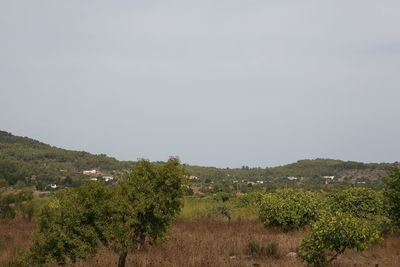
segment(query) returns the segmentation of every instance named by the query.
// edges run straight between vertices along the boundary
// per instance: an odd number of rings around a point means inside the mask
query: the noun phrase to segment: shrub
[[[228,201],[231,197],[231,195],[229,193],[225,192],[219,192],[215,194],[214,199],[215,200],[224,202]]]
[[[231,207],[227,204],[223,203],[224,204],[220,204],[216,206],[215,205],[215,210],[218,215],[223,216],[227,218],[229,223],[230,223],[232,216],[232,211]]]
[[[351,188],[342,190],[329,195],[329,202],[333,212],[337,212],[338,211],[343,212],[350,213],[356,217],[369,219],[374,216],[379,216],[384,215],[383,193],[367,188]]]
[[[249,250],[252,256],[259,257],[266,257],[279,258],[281,255],[279,245],[276,241],[274,241],[265,244],[257,242],[253,240],[250,240],[248,246]]]
[[[16,213],[13,207],[6,205],[2,206],[0,206],[0,218],[3,219],[14,219],[16,215]]]
[[[20,212],[22,219],[29,222],[32,220],[34,213],[34,205],[32,201],[27,201],[29,202],[21,203],[20,203],[16,206]]]
[[[314,266],[325,266],[334,260],[347,249],[365,250],[372,244],[379,240],[379,231],[375,225],[364,219],[355,217],[349,213],[344,213],[338,212],[333,217],[329,216],[324,216],[312,225],[312,230],[302,241],[299,252],[299,256],[301,259]]]
[[[238,196],[238,197],[233,199],[234,201],[234,205],[239,208],[253,208],[258,206],[260,202],[261,198],[263,194],[260,192],[250,192],[252,193],[247,193],[243,195]]]
[[[393,167],[390,174],[386,177],[384,179],[386,186],[384,193],[385,200],[389,215],[398,226],[400,226],[400,168],[396,167]]]
[[[259,209],[259,217],[264,226],[276,226],[280,227],[285,231],[297,228],[308,224],[316,219],[321,206],[317,196],[315,193],[303,192],[299,192],[291,190],[282,190],[275,193],[270,193],[262,196],[261,199]]]
[[[371,189],[367,188],[349,188],[332,194],[328,197],[328,201],[330,205],[332,212],[342,212],[349,213],[356,217],[365,219],[369,220],[373,224],[377,225],[381,232],[386,233],[391,232],[392,228],[392,222],[388,217],[387,212],[384,207],[384,198],[382,192],[375,191]]]

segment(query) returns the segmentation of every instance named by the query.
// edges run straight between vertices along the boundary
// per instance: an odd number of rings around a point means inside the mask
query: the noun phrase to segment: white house
[[[55,184],[50,184],[50,188],[52,189],[56,189],[57,187],[57,185]]]
[[[99,179],[95,178],[90,178],[91,181],[97,181]]]
[[[291,181],[296,180],[298,180],[298,177],[291,176],[286,178]]]
[[[328,181],[329,179],[332,180],[336,177],[334,176],[323,176],[323,177],[325,180],[325,184],[328,184]]]

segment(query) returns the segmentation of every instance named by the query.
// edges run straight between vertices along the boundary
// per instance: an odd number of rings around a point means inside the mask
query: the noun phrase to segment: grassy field
[[[224,220],[213,218],[191,220],[181,220],[174,222],[167,238],[163,243],[129,255],[127,261],[127,266],[223,266],[303,266],[305,265],[295,257],[286,256],[290,252],[295,251],[306,231],[302,230],[286,233],[278,229],[264,229],[258,221],[240,219],[234,220],[229,224]],[[339,257],[333,266],[400,266],[400,236],[393,236],[386,239],[379,244],[364,252],[348,251]],[[0,266],[7,266],[7,262],[23,250],[27,249],[30,245],[31,233],[36,227],[34,222],[29,223],[17,221],[3,221],[0,225]],[[79,261],[68,266],[92,267],[97,266],[116,266],[118,256],[103,248],[97,257],[84,261]],[[248,245],[251,240],[262,243],[267,244],[275,241],[280,246],[274,257],[252,255]]]

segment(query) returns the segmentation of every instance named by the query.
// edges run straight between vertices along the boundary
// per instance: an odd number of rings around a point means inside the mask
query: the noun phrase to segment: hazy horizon
[[[137,3],[129,1],[97,1],[93,3],[79,1],[57,2],[49,0],[37,1],[0,1],[0,129],[19,136],[26,136],[57,147],[108,155],[124,161],[145,158],[156,161],[176,155],[186,164],[221,167],[270,167],[294,162],[301,159],[327,158],[365,162],[400,162],[400,104],[400,15],[400,2],[392,0],[373,1],[367,0],[323,2],[315,0],[295,1],[182,1],[149,1]]]

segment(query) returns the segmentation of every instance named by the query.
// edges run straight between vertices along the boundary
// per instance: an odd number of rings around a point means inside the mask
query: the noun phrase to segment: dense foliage
[[[400,168],[393,167],[391,173],[384,179],[386,186],[386,190],[385,188],[384,194],[389,215],[395,222],[399,227],[400,225]]]
[[[259,206],[259,216],[262,223],[266,226],[276,226],[280,227],[284,230],[291,230],[308,224],[317,218],[321,203],[316,193],[305,192],[290,190],[282,190],[274,193],[265,194],[261,198]]]
[[[369,219],[375,216],[381,216],[385,215],[384,208],[384,201],[382,193],[368,188],[363,188],[351,188],[343,190],[330,194],[329,197],[330,206],[334,212],[338,211],[343,212],[350,213],[354,216],[361,218]]]

